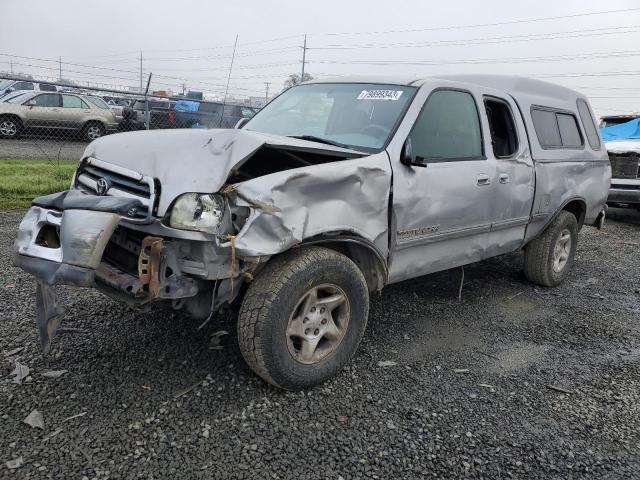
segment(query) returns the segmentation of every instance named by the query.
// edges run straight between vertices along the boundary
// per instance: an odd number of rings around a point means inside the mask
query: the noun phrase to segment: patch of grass
[[[69,189],[70,182],[78,162],[69,160],[51,161],[44,160],[0,159],[0,210],[7,210],[28,207],[34,197]]]

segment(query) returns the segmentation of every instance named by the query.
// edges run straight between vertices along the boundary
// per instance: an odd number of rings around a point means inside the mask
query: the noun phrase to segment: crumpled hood
[[[129,169],[158,179],[161,183],[161,195],[157,213],[162,216],[170,204],[178,195],[188,192],[215,193],[221,189],[233,168],[239,166],[263,145],[284,146],[309,151],[325,152],[330,151],[353,155],[353,151],[324,144],[245,130],[227,129],[174,129],[131,132],[105,136],[91,143],[85,150],[83,157],[91,157]]]

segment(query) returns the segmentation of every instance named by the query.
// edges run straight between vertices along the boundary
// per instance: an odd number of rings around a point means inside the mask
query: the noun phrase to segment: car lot
[[[48,358],[41,357],[33,319],[34,284],[30,276],[10,265],[11,246],[22,212],[0,214],[0,350],[25,349],[3,359],[0,386],[0,447],[2,463],[21,456],[25,463],[12,473],[2,464],[3,478],[121,478],[175,476],[194,478],[511,478],[637,478],[640,470],[640,259],[638,255],[640,218],[636,212],[616,211],[604,232],[586,228],[581,233],[574,271],[563,285],[552,290],[536,287],[522,279],[520,255],[501,257],[466,267],[461,301],[457,300],[460,272],[456,269],[391,286],[372,299],[370,322],[363,344],[351,366],[334,380],[304,393],[285,393],[272,388],[251,374],[240,358],[229,314],[212,322],[201,332],[197,323],[159,310],[136,314],[92,291],[68,289],[62,297],[70,312]],[[44,429],[31,428],[21,421],[35,408],[43,413]],[[16,360],[30,368],[30,378],[20,385],[12,382]],[[41,374],[53,370],[68,370],[59,379],[47,378]],[[216,332],[230,331],[218,349]]]

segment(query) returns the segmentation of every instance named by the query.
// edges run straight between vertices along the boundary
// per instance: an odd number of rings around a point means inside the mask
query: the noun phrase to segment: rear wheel
[[[562,282],[569,272],[573,264],[577,243],[577,236],[578,230],[576,217],[568,211],[561,211],[541,235],[526,246],[525,251],[525,261],[524,268],[525,276],[532,282],[548,287],[555,286]]]
[[[0,117],[0,138],[18,138],[22,130],[22,125],[21,121],[17,118],[12,116],[7,116],[3,117]]]
[[[239,344],[243,357],[252,370],[269,383],[281,388],[293,390],[314,386],[334,376],[353,356],[364,334],[368,315],[369,301],[366,282],[359,268],[346,256],[327,248],[314,247],[295,250],[271,261],[250,286],[245,297],[239,314],[238,327]]]
[[[83,128],[83,135],[86,140],[90,142],[99,138],[105,134],[105,126],[98,122],[90,122]]]

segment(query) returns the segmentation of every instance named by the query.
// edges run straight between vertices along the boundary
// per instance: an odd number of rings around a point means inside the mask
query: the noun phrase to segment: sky
[[[235,97],[258,96],[281,91],[288,74],[300,73],[306,34],[305,71],[316,77],[356,74],[419,76],[455,73],[497,73],[530,76],[572,87],[588,96],[597,115],[640,112],[640,49],[633,48],[640,43],[640,0],[596,0],[534,1],[497,0],[442,2],[411,0],[388,3],[357,0],[285,1],[248,0],[229,2],[194,0],[111,0],[107,3],[88,0],[0,0],[0,72],[12,70],[51,80],[58,78],[61,58],[62,77],[80,82],[120,88],[140,86],[140,57],[142,56],[142,78],[153,72],[151,89],[179,91],[183,89],[204,91],[213,96],[224,96],[231,67],[228,92]],[[238,38],[232,69],[231,61],[236,34]]]

